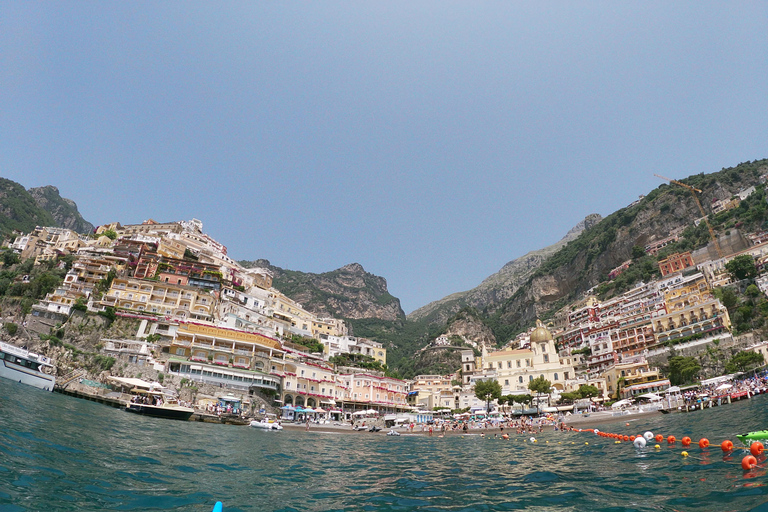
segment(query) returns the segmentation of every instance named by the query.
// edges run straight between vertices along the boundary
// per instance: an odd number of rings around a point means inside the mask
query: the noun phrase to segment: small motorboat
[[[369,432],[378,432],[382,430],[380,427],[376,426],[372,426],[369,430]]]
[[[398,436],[402,435],[398,432],[394,430],[389,430],[386,435],[389,436]]]
[[[259,420],[253,420],[250,422],[250,426],[264,430],[278,431],[283,429],[282,425],[275,421],[264,418]]]

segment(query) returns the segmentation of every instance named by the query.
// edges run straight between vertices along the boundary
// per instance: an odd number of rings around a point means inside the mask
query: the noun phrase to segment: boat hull
[[[176,408],[133,403],[131,403],[126,406],[126,410],[133,413],[161,418],[181,420],[188,420],[194,412],[193,410],[186,408]]]
[[[54,376],[45,374],[6,360],[0,360],[0,377],[19,382],[48,391],[53,391],[55,380]]]
[[[283,430],[282,426],[276,423],[268,423],[256,421],[251,421],[249,426],[263,430],[269,430],[276,431]]]

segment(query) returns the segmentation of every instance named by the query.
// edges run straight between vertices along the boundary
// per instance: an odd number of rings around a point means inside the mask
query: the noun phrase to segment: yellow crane
[[[717,238],[705,212],[697,196],[697,193],[702,193],[701,190],[676,180],[672,179],[656,174],[654,176],[683,187],[691,191],[693,197],[700,211],[707,226],[709,233],[719,257],[720,258],[724,257]]]

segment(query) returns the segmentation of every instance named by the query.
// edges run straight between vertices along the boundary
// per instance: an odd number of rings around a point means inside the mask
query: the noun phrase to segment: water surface
[[[525,436],[513,436],[511,441],[473,436],[426,437],[292,432],[266,432],[253,428],[153,419],[0,379],[0,512],[33,511],[209,511],[218,499],[228,511],[493,511],[511,510],[624,511],[752,510],[768,512],[768,492],[764,468],[745,475],[740,465],[742,450],[724,457],[718,443],[739,433],[768,428],[767,396],[707,411],[659,416],[602,426],[601,430],[632,434],[648,430],[665,435],[706,437],[715,445],[707,450],[691,447],[687,458],[681,457],[682,447],[638,450],[592,434],[547,432],[538,435],[535,445]]]

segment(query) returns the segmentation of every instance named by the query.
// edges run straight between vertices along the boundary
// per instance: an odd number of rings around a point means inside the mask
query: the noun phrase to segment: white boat
[[[259,420],[252,420],[249,426],[265,430],[272,430],[276,431],[279,430],[283,430],[283,427],[277,421],[268,419],[264,418]]]
[[[54,387],[56,369],[48,357],[29,352],[28,350],[0,342],[0,376],[48,391],[52,391]]]
[[[188,420],[194,412],[193,408],[182,406],[179,402],[177,397],[170,393],[165,392],[164,388],[151,388],[147,390],[137,388],[132,390],[134,396],[126,406],[127,411],[139,414],[169,419]]]

